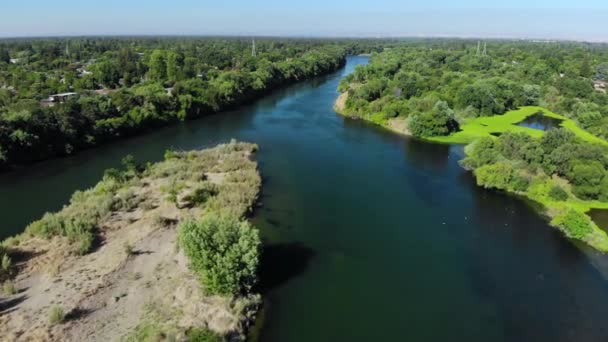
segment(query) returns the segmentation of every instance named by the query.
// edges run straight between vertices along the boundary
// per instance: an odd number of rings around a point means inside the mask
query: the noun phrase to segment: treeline
[[[608,239],[584,213],[585,207],[580,200],[587,201],[598,200],[604,202],[608,201],[608,147],[583,141],[578,138],[569,130],[561,128],[547,131],[541,139],[535,139],[524,133],[505,133],[497,138],[489,137],[477,140],[466,148],[467,157],[460,162],[466,167],[473,169],[478,184],[487,188],[494,188],[523,194],[545,206],[553,224],[559,227],[570,237],[586,240],[589,234],[600,233],[590,242],[594,247],[604,250],[608,247]]]
[[[605,146],[585,142],[579,139],[569,130],[562,128],[548,130],[540,140],[523,133],[505,133],[496,138],[483,138],[467,147],[467,158],[463,160],[463,165],[474,169],[480,183],[487,187],[516,191],[526,191],[533,182],[551,182],[556,187],[569,190],[565,192],[558,190],[548,192],[553,200],[565,200],[573,196],[585,200],[593,200],[608,201],[608,150]],[[562,185],[554,179],[548,179],[552,174],[566,181]]]
[[[452,40],[403,42],[394,48],[373,56],[369,65],[360,67],[341,82],[339,90],[349,94],[344,111],[381,123],[391,118],[400,117],[424,121],[439,122],[443,125],[427,125],[420,129],[413,128],[414,134],[421,136],[446,135],[453,130],[453,119],[462,122],[475,117],[502,114],[509,110],[528,105],[541,105],[576,120],[579,125],[594,134],[603,137],[608,137],[608,97],[605,91],[594,89],[594,81],[608,81],[608,49],[607,45],[578,43],[542,43],[495,41],[488,42],[484,52],[483,43],[479,48],[476,41]],[[446,113],[451,115],[447,120]]]
[[[0,44],[0,85],[0,168],[70,154],[76,151],[177,121],[195,118],[232,108],[251,101],[277,87],[334,71],[344,64],[346,54],[362,48],[354,44],[317,40],[263,40],[256,42],[256,56],[252,55],[252,41],[235,39],[99,39],[13,41]],[[58,103],[42,103],[49,95],[62,92],[76,92]]]

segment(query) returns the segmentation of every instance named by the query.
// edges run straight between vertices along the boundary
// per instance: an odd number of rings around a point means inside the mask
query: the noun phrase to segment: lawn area
[[[541,112],[548,117],[562,120],[561,126],[570,130],[578,137],[588,142],[608,145],[607,141],[597,137],[577,126],[574,121],[561,115],[552,112],[545,108],[536,106],[527,106],[519,109],[510,111],[502,115],[475,118],[461,125],[461,130],[448,136],[426,138],[430,141],[443,143],[462,144],[467,144],[472,142],[476,139],[498,133],[511,132],[523,132],[535,137],[540,137],[545,133],[541,130],[516,125],[528,117]]]

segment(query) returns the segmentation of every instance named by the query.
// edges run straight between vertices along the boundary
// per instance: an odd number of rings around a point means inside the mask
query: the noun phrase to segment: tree
[[[111,61],[103,61],[96,64],[93,69],[93,75],[97,82],[107,87],[112,88],[118,85],[121,75],[117,65]]]
[[[399,90],[399,94],[395,94],[402,97],[406,99],[412,98],[411,97],[420,95],[424,89],[423,79],[418,73],[412,72],[400,71],[395,75],[394,80],[394,86]]]
[[[539,104],[539,102],[541,95],[541,90],[540,86],[536,85],[531,85],[527,84],[523,86],[522,93],[522,105],[527,106],[535,106]]]
[[[596,67],[596,71],[595,78],[598,80],[608,81],[608,63],[601,63]]]
[[[497,163],[485,165],[478,168],[474,171],[477,180],[477,184],[487,188],[493,188],[505,190],[509,188],[514,174],[513,166],[508,162],[497,162]]]
[[[163,81],[166,79],[167,65],[164,51],[156,49],[152,53],[150,57],[149,68],[149,76],[151,80],[158,81]]]
[[[546,153],[551,153],[560,146],[566,144],[572,143],[575,139],[575,135],[570,130],[563,128],[554,128],[545,132],[541,140],[541,146]]]
[[[568,194],[563,188],[558,185],[553,185],[555,186],[552,186],[549,192],[549,197],[554,200],[557,201],[564,201],[568,199]]]
[[[255,283],[261,242],[257,230],[246,221],[240,221],[237,217],[227,214],[208,213],[199,222],[189,221],[182,224],[179,229],[179,241],[190,261],[193,269],[200,276],[203,286],[212,293],[231,295],[249,291]]]
[[[591,77],[593,73],[592,70],[589,59],[588,57],[585,57],[582,62],[580,69],[580,76],[587,78]]]
[[[167,72],[166,70],[167,79],[171,82],[175,82],[182,78],[183,73],[182,70],[184,66],[184,56],[181,54],[173,51],[169,51],[166,55],[166,62]]]
[[[593,232],[591,222],[588,216],[580,212],[573,209],[568,209],[566,212],[560,215],[553,219],[551,223],[557,226],[569,237],[579,239],[583,239],[589,234]]]
[[[573,191],[576,196],[582,199],[596,199],[599,197],[601,188],[600,187],[602,181],[605,177],[606,173],[601,163],[597,161],[583,162],[575,161],[571,171],[567,177],[574,183]]]
[[[0,47],[0,62],[9,63],[10,63],[10,56],[8,50],[4,48]]]
[[[495,89],[490,84],[483,82],[476,82],[476,83],[465,86],[459,94],[459,100],[463,107],[470,106],[478,110],[481,115],[490,115],[504,112],[504,108],[499,108]]]
[[[423,137],[441,136],[448,135],[453,132],[458,130],[458,124],[455,120],[453,111],[445,101],[438,101],[432,111],[413,114],[408,125],[410,131],[414,136]]]

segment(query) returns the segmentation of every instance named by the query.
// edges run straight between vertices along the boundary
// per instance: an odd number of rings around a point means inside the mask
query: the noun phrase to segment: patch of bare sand
[[[396,118],[392,118],[388,120],[388,128],[395,132],[405,135],[411,136],[411,133],[408,128],[407,123],[407,119],[398,117]]]

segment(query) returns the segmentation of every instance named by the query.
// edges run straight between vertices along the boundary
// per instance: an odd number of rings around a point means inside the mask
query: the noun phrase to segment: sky
[[[551,39],[561,39],[595,41],[608,41],[608,0],[504,0],[500,1],[460,0],[332,0],[283,1],[273,0],[101,0],[0,0],[0,37],[87,35],[209,35],[339,37],[418,37],[422,36]]]

